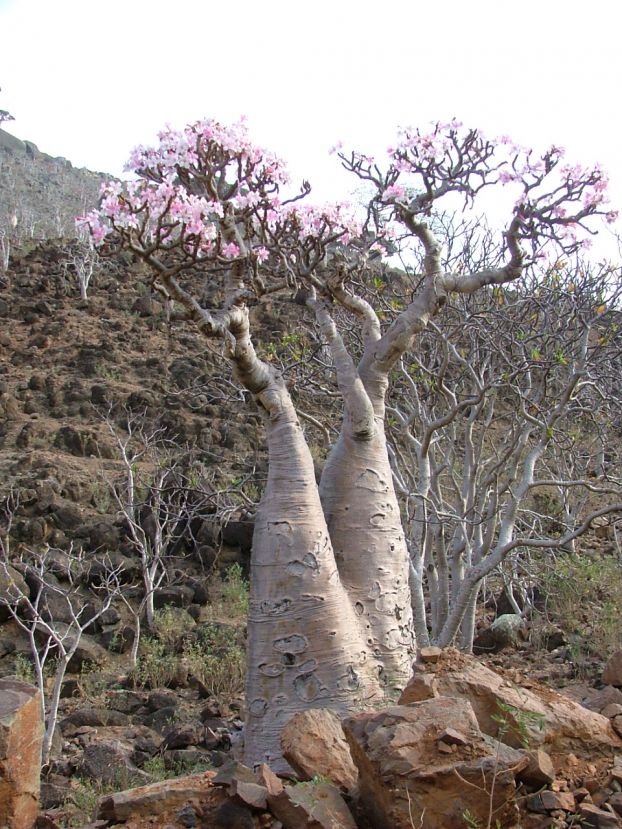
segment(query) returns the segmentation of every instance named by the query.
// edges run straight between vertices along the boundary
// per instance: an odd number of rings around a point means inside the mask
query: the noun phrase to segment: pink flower
[[[388,201],[394,199],[399,199],[404,197],[405,193],[405,188],[401,185],[394,183],[385,189],[382,197],[383,201]]]
[[[240,249],[238,245],[234,243],[228,243],[221,246],[221,251],[223,255],[227,258],[234,258],[240,255]]]

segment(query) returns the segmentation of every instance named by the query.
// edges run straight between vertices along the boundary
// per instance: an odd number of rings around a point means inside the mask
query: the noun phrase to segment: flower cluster
[[[507,136],[490,141],[477,129],[467,129],[457,120],[445,123],[435,123],[429,130],[401,129],[397,145],[388,148],[389,166],[383,174],[363,153],[339,154],[345,166],[376,185],[378,203],[389,209],[391,218],[427,216],[438,201],[449,193],[459,194],[468,206],[472,206],[478,193],[485,187],[497,185],[514,188],[514,217],[521,225],[520,235],[537,250],[552,241],[572,249],[584,244],[580,237],[593,232],[584,220],[600,214],[609,223],[616,221],[618,212],[608,209],[608,177],[599,165],[589,168],[562,163],[564,149],[555,145],[540,155],[511,141]]]
[[[285,238],[288,251],[297,243],[306,245],[311,238],[321,245],[337,239],[346,243],[361,230],[350,205],[336,205],[319,208],[302,203],[299,198],[289,204],[280,197],[280,188],[289,181],[285,166],[276,156],[251,142],[244,121],[225,127],[214,120],[203,120],[178,131],[168,127],[159,134],[159,144],[153,148],[138,147],[133,152],[126,168],[137,174],[139,179],[124,185],[114,181],[103,186],[99,208],[78,220],[78,225],[87,228],[96,244],[100,244],[113,230],[137,252],[184,252],[194,259],[227,261],[250,256],[260,265],[269,259],[270,246]]]

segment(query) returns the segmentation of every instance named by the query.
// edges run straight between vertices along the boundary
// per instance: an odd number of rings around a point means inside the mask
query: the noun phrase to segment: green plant
[[[179,659],[177,655],[167,652],[165,645],[162,641],[149,637],[143,637],[136,667],[134,671],[134,680],[137,686],[151,688],[166,687],[176,675],[179,664]]]
[[[242,569],[238,563],[234,563],[226,571],[221,592],[222,592],[223,601],[228,605],[228,609],[234,618],[247,615],[248,610],[249,590],[249,585],[248,580],[244,577]]]
[[[94,482],[91,487],[91,502],[99,514],[107,514],[113,510],[113,500],[109,485],[103,482]]]
[[[204,639],[199,641],[188,643],[184,650],[184,657],[190,673],[204,685],[209,695],[216,697],[222,696],[229,698],[243,693],[246,667],[246,657],[244,649],[238,644],[234,642],[229,642],[223,647],[215,648],[206,643]]]
[[[532,736],[530,727],[534,726],[541,732],[544,728],[545,720],[543,715],[536,712],[527,711],[497,699],[496,702],[497,712],[490,716],[498,725],[497,738],[502,743],[509,733],[515,735],[524,749],[528,748]]]
[[[18,654],[16,658],[15,657],[14,670],[15,675],[18,679],[31,684],[35,684],[36,679],[35,672],[32,662],[25,654]]]
[[[77,777],[72,782],[72,791],[63,803],[62,810],[65,814],[64,824],[67,829],[84,826],[85,821],[93,819],[99,799],[104,795],[112,792],[121,790],[126,787],[121,780],[114,783],[108,783]]]
[[[167,650],[174,650],[177,646],[178,642],[182,636],[192,629],[195,625],[194,619],[188,614],[186,610],[168,605],[156,611],[154,617],[154,630],[159,641],[162,642]]]

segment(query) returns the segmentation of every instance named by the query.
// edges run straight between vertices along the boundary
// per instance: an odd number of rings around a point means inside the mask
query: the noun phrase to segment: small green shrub
[[[185,609],[170,606],[167,606],[155,612],[154,622],[155,630],[158,640],[164,644],[166,650],[175,650],[180,639],[195,626],[195,622]]]
[[[20,654],[15,658],[14,667],[14,672],[17,678],[25,682],[32,684],[36,684],[36,679],[34,667],[30,658],[24,654]]]
[[[230,620],[240,620],[245,619],[248,613],[249,593],[249,582],[244,576],[242,568],[237,562],[229,566],[222,577],[215,577],[210,588],[212,599],[210,608],[212,617]]]
[[[161,641],[150,637],[144,637],[141,642],[140,652],[134,674],[134,681],[139,687],[148,688],[166,687],[177,674],[179,660],[178,656],[167,651],[165,644]]]
[[[208,625],[202,630],[199,640],[187,642],[184,648],[184,658],[191,674],[203,684],[211,696],[217,697],[221,696],[228,697],[239,695],[243,692],[246,667],[246,656],[244,648],[235,635],[235,630],[227,626]]]

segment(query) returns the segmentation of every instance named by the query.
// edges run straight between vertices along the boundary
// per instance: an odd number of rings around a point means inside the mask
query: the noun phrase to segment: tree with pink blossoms
[[[247,763],[266,762],[283,769],[278,735],[286,721],[300,709],[322,706],[346,713],[397,694],[409,678],[415,650],[414,605],[422,638],[426,635],[420,611],[423,579],[413,564],[394,484],[396,473],[386,436],[386,397],[392,374],[452,296],[468,296],[517,281],[537,269],[547,256],[572,255],[595,229],[591,223],[601,215],[614,219],[606,204],[606,179],[601,170],[564,166],[558,147],[539,157],[506,141],[492,141],[456,123],[435,126],[428,132],[404,130],[384,165],[363,154],[338,152],[343,165],[370,188],[368,212],[359,218],[348,204],[315,207],[309,203],[310,185],[291,191],[283,162],[250,141],[244,122],[228,127],[207,119],[179,131],[165,129],[156,148],[136,148],[127,166],[138,178],[125,185],[114,183],[103,188],[100,209],[80,219],[97,243],[118,243],[150,266],[153,288],[166,298],[174,325],[195,324],[206,338],[220,341],[235,378],[251,395],[265,420],[269,462],[268,479],[256,517],[252,554],[245,746]],[[305,304],[314,316],[325,353],[330,356],[344,412],[339,435],[329,455],[318,487],[311,455],[286,379],[268,355],[257,352],[251,337],[249,306],[273,294]],[[463,234],[471,253],[445,253],[442,207],[473,209],[482,192],[492,188],[512,191],[509,221],[499,241],[474,268],[473,234]],[[401,308],[382,309],[368,289],[376,258],[385,251],[401,254],[416,275],[413,293]],[[202,303],[196,288],[202,278],[217,286],[218,305]],[[452,639],[468,609],[471,593],[455,611]]]

